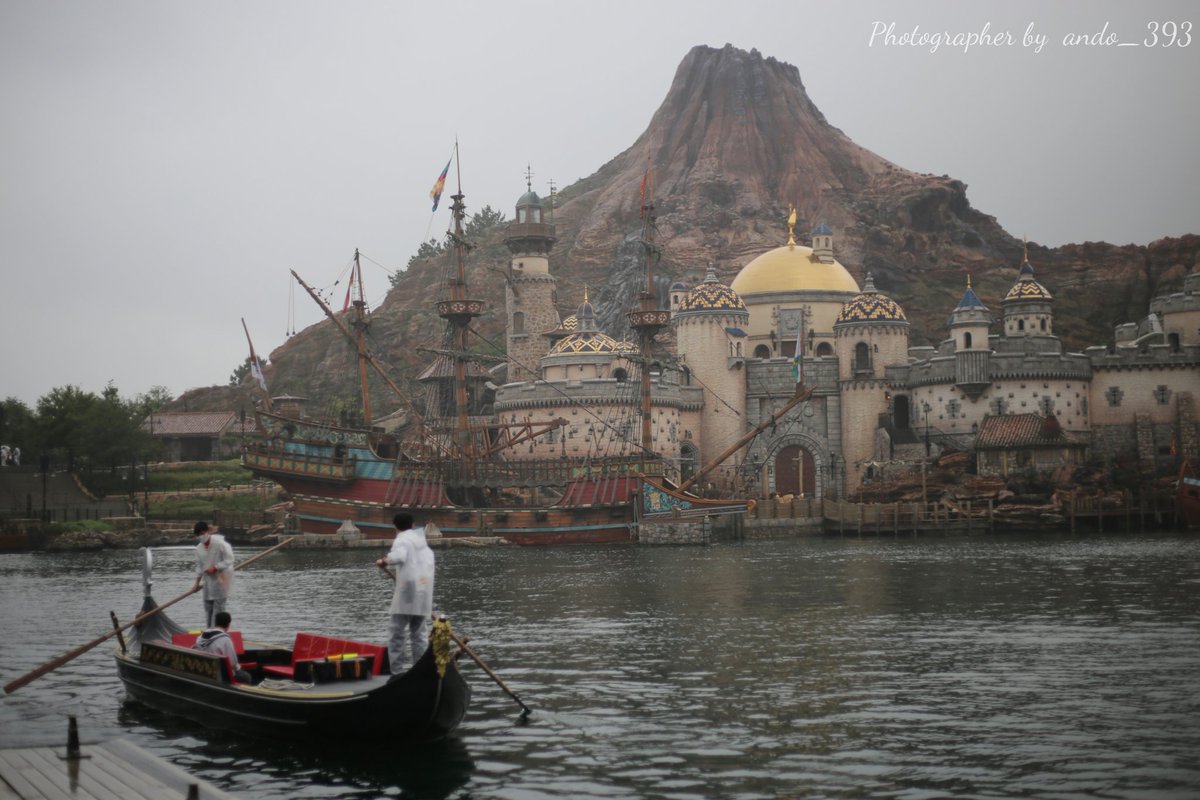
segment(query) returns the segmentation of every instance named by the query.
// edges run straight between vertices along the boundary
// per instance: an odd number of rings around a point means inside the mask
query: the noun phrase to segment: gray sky
[[[681,59],[693,45],[735,45],[795,65],[817,107],[852,139],[904,168],[961,178],[973,205],[1019,236],[1047,245],[1089,240],[1144,244],[1163,236],[1200,231],[1200,103],[1200,7],[1190,2],[922,2],[844,3],[678,0],[582,2],[339,2],[0,0],[0,274],[4,278],[0,393],[33,404],[53,387],[70,384],[98,392],[111,380],[127,398],[163,384],[175,395],[191,387],[224,383],[247,354],[241,316],[263,356],[321,315],[309,298],[290,285],[289,268],[320,288],[333,284],[357,248],[389,270],[402,267],[421,241],[440,236],[448,221],[447,201],[432,219],[428,192],[458,137],[469,212],[490,205],[511,216],[529,163],[540,195],[588,175],[635,140],[663,99]],[[387,292],[387,272],[367,261],[364,280],[372,306]],[[1109,45],[1064,46],[1064,34],[1100,34],[1108,23]],[[957,44],[953,36],[1012,35],[997,46]],[[940,45],[904,43],[913,32],[950,34]],[[1022,42],[1029,25],[1046,38],[1040,52]],[[1117,46],[1154,35],[1159,46]]]

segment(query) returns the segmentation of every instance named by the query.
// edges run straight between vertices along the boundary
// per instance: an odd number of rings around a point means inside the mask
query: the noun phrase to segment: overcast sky
[[[2,278],[0,394],[32,404],[54,387],[73,384],[98,393],[110,380],[128,398],[162,384],[174,393],[224,382],[247,354],[241,316],[263,356],[322,315],[290,281],[289,268],[317,286],[331,286],[359,247],[366,256],[365,283],[373,306],[387,291],[387,270],[402,268],[421,241],[440,236],[448,220],[447,203],[431,218],[428,191],[458,138],[469,212],[489,205],[511,216],[529,164],[540,195],[591,174],[643,132],[690,47],[729,44],[795,65],[810,95],[829,121],[861,145],[903,167],[963,179],[971,202],[1016,235],[1047,245],[1089,240],[1139,244],[1200,229],[1200,103],[1200,7],[1190,2],[917,2],[843,3],[677,0],[582,2],[400,2],[0,0],[0,267]],[[1064,46],[1068,33],[1115,35],[1106,45]],[[958,43],[969,34],[984,34],[999,45]],[[908,44],[914,31],[944,40]],[[1024,43],[1026,33],[1046,37],[1040,49]]]

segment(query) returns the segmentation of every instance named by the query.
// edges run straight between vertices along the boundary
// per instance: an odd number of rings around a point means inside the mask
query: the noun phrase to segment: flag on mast
[[[268,388],[262,368],[261,364],[255,352],[244,318],[241,319],[246,335],[250,352],[249,362],[251,375],[253,376],[264,392],[268,392]]]
[[[436,212],[443,192],[449,168],[453,159],[451,158],[446,165],[437,179],[430,192],[430,198],[433,200],[432,211]]]
[[[351,269],[350,276],[346,292],[343,308],[343,312],[348,311],[351,301],[352,292],[355,282],[355,269]]]

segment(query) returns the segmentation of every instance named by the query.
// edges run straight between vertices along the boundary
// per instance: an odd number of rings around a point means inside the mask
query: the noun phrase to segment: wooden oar
[[[465,641],[451,630],[450,635],[454,642],[477,663],[494,682],[522,708],[522,719],[526,718],[533,712],[516,693],[509,688],[482,659],[469,648]],[[378,567],[395,582],[397,576],[385,566]]]
[[[129,622],[44,664],[32,671],[10,682],[3,687],[3,694],[9,694],[38,678],[69,662],[113,637],[193,594],[201,590],[201,585],[197,584],[184,593],[141,614]],[[276,545],[236,565],[235,570],[243,568],[287,544],[296,537],[291,537]]]

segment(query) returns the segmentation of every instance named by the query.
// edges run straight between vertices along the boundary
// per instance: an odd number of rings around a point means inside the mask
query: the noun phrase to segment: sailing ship
[[[471,296],[466,278],[465,204],[459,176],[457,193],[451,196],[453,267],[435,307],[447,328],[446,344],[423,377],[447,389],[420,409],[392,379],[368,350],[365,336],[369,321],[356,252],[357,295],[347,315],[339,316],[293,270],[292,275],[356,348],[365,424],[358,427],[306,416],[294,398],[283,398],[276,409],[268,394],[256,410],[263,441],[244,447],[243,466],[282,485],[294,503],[290,523],[299,533],[327,535],[347,532],[346,521],[369,540],[393,537],[392,516],[402,509],[437,527],[444,537],[497,537],[516,544],[606,543],[636,541],[643,522],[741,515],[754,505],[752,500],[701,498],[680,490],[668,478],[665,460],[653,447],[651,351],[656,335],[670,323],[670,312],[656,301],[653,270],[660,251],[655,243],[653,194],[642,196],[642,244],[645,250],[645,285],[627,319],[637,339],[636,351],[624,353],[637,372],[638,404],[631,410],[640,417],[640,435],[633,450],[613,455],[517,457],[514,447],[550,435],[567,424],[565,419],[508,421],[478,416],[477,393],[487,375],[469,349],[471,323],[484,312],[484,302]],[[408,422],[398,434],[373,425],[366,380],[372,369],[407,403]]]

